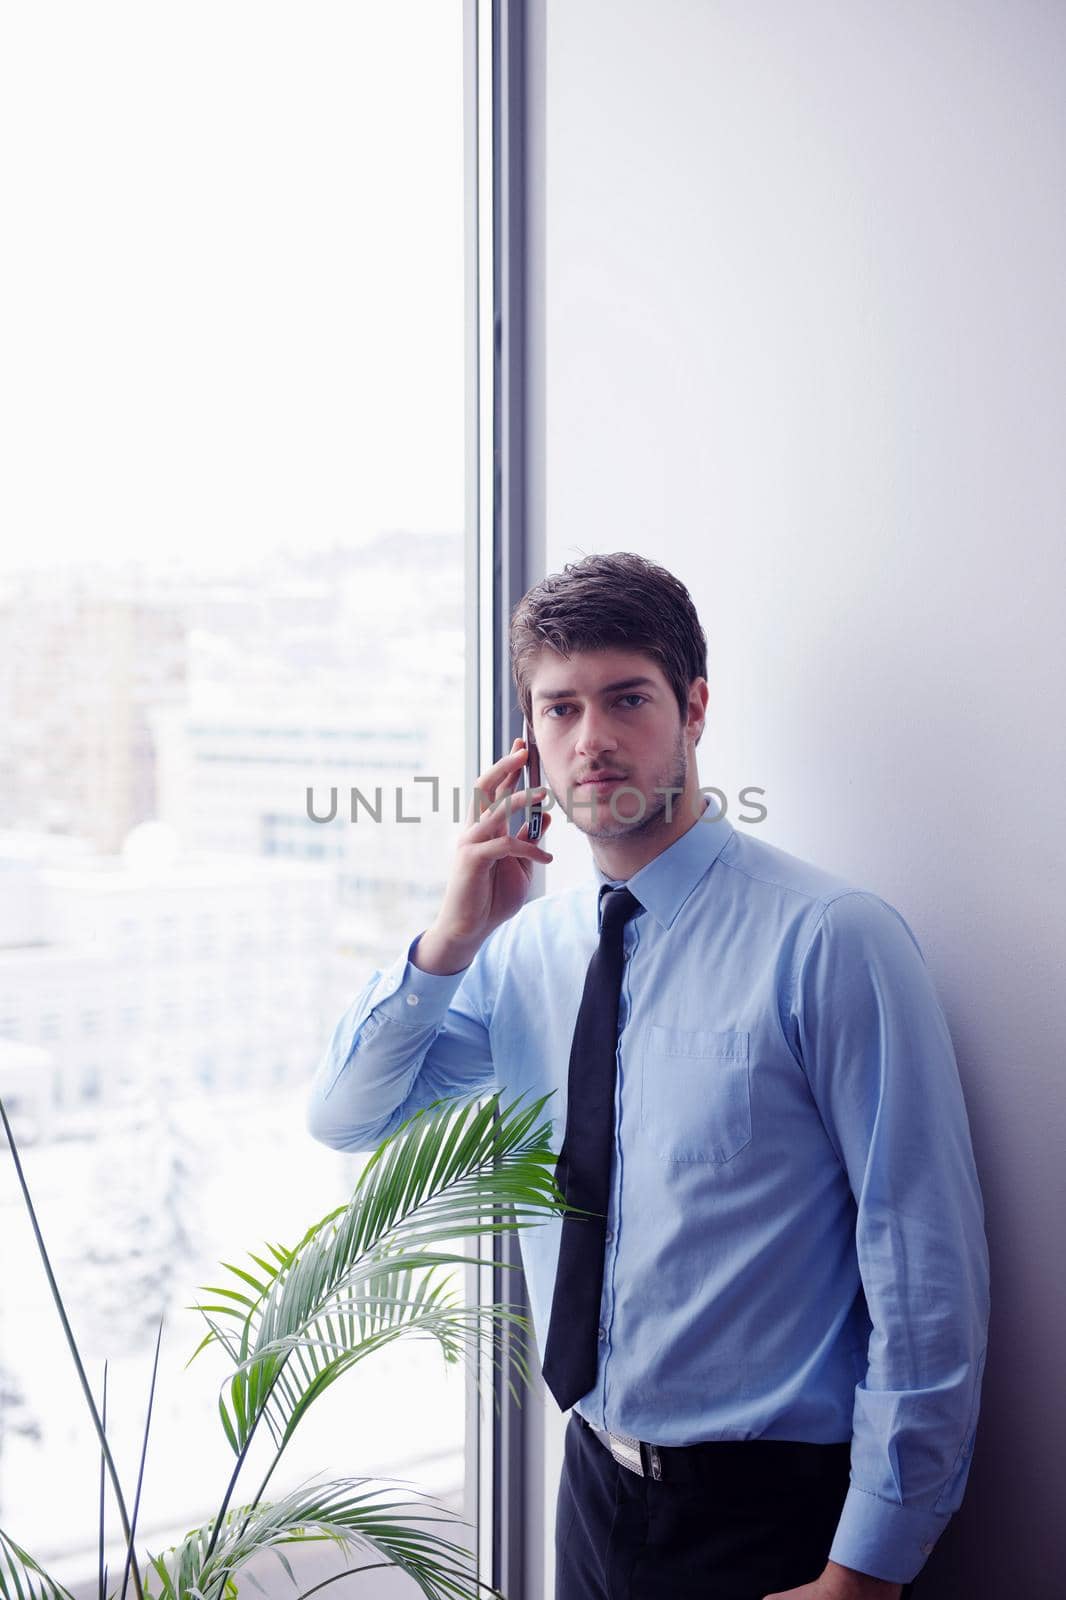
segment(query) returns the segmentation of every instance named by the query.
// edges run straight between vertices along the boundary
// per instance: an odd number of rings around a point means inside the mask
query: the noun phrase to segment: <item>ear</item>
[[[695,678],[689,688],[688,711],[685,733],[697,743],[704,729],[709,698],[709,688],[706,678]]]

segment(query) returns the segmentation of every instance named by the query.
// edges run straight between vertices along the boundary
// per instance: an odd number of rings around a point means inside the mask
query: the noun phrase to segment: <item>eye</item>
[[[648,697],[638,692],[633,691],[619,697],[618,703],[630,702],[626,709],[636,709],[641,703],[645,703]],[[544,715],[553,720],[560,720],[560,718],[551,716],[555,711],[566,712],[572,709],[569,703],[560,702],[551,705],[545,709]]]

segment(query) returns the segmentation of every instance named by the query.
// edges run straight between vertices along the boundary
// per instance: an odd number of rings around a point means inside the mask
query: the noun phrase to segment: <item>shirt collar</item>
[[[735,830],[724,816],[712,821],[705,820],[706,806],[703,814],[672,844],[627,879],[612,879],[594,863],[598,897],[598,922],[605,887],[624,884],[645,909],[666,929],[670,927],[688,896],[716,859]]]

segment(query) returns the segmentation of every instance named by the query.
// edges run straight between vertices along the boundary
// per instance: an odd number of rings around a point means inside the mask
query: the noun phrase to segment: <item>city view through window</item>
[[[206,1328],[192,1306],[226,1261],[246,1268],[268,1241],[288,1245],[348,1196],[367,1157],[328,1152],[305,1131],[307,1089],[337,1020],[366,982],[432,920],[458,830],[451,795],[464,789],[464,391],[462,9],[459,0],[283,8],[195,3],[171,10],[110,3],[17,9],[0,23],[0,191],[9,241],[0,270],[0,407],[7,454],[0,494],[0,1081],[48,1247],[98,1401],[108,1361],[108,1431],[128,1498],[133,1495],[157,1329],[164,1333],[137,1544],[158,1553],[217,1511],[233,1464],[216,1403],[229,1363],[211,1348],[184,1369]],[[95,1592],[100,1457],[5,1146],[0,1152],[0,1526],[78,1594]],[[465,1373],[429,1341],[400,1340],[373,1355],[319,1399],[286,1451],[272,1493],[318,1476],[401,1478],[463,1514]],[[401,1574],[371,1572],[330,1592],[405,1593]],[[352,1565],[335,1548],[303,1547],[298,1576]],[[253,1570],[270,1595],[298,1593],[275,1559]],[[349,816],[353,788],[371,803]]]

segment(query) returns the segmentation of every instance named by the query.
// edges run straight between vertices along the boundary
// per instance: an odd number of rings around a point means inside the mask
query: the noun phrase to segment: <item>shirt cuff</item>
[[[908,1583],[921,1569],[951,1516],[924,1508],[910,1507],[888,1501],[860,1489],[852,1483],[846,1496],[829,1556],[830,1560],[859,1572],[891,1582]]]
[[[371,1008],[388,1020],[414,1026],[432,1025],[444,1019],[454,995],[470,968],[463,968],[458,973],[442,975],[428,973],[414,965],[410,958],[421,934],[420,932],[396,961],[382,973],[369,998]]]

